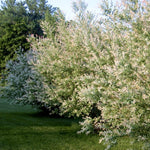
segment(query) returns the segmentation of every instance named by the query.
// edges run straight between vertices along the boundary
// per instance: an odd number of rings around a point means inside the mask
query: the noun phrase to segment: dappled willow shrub
[[[103,6],[104,12],[108,15],[101,20],[102,26],[92,20],[92,15],[89,13],[85,14],[80,7],[77,9],[79,16],[77,22],[71,22],[68,27],[63,19],[58,25],[58,33],[53,41],[51,38],[42,39],[37,43],[33,43],[33,48],[37,53],[38,63],[35,65],[37,69],[47,80],[51,86],[50,94],[55,102],[56,98],[62,105],[60,107],[62,114],[69,113],[70,116],[83,116],[84,120],[81,124],[83,127],[81,131],[88,132],[99,131],[101,138],[100,142],[104,140],[109,143],[108,148],[110,148],[110,145],[116,143],[115,136],[135,135],[139,139],[148,140],[149,136],[150,112],[150,94],[150,85],[149,87],[150,80],[149,75],[150,71],[149,32],[149,23],[147,20],[150,15],[148,4],[142,7],[138,2],[130,2],[124,4],[120,11],[116,6],[113,11],[106,2]],[[110,12],[105,11],[109,7]],[[141,127],[143,131],[138,132]],[[46,26],[45,22],[42,27]],[[51,33],[52,30],[48,31]]]

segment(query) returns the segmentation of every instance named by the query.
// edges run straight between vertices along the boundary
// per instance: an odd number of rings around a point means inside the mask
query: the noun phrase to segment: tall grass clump
[[[141,140],[145,141],[145,149],[148,149],[150,136],[150,58],[150,24],[148,20],[150,19],[150,3],[147,1],[129,0],[123,1],[119,4],[111,6],[107,0],[104,0],[102,6],[103,15],[100,21],[94,20],[94,17],[91,13],[86,11],[86,5],[81,1],[74,3],[74,9],[77,15],[76,21],[66,22],[63,16],[60,16],[60,20],[57,24],[57,31],[54,37],[53,28],[49,27],[48,31],[48,22],[42,22],[43,29],[48,36],[45,38],[32,42],[32,46],[36,61],[32,61],[32,64],[37,73],[41,76],[39,79],[34,80],[35,85],[41,80],[40,86],[47,85],[37,90],[39,92],[32,94],[37,95],[35,99],[37,101],[41,101],[48,106],[49,110],[60,115],[79,117],[83,117],[83,122],[81,122],[81,132],[89,133],[94,132],[99,133],[100,137],[100,142],[104,141],[108,145],[107,149],[117,143],[117,137],[128,136],[134,136],[137,140]],[[43,93],[43,97],[37,97],[41,95]]]

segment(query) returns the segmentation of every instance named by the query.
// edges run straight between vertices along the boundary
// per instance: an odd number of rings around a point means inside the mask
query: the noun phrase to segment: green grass
[[[60,118],[52,118],[48,116],[44,115],[37,110],[29,106],[12,105],[8,104],[5,99],[0,99],[0,150],[104,150],[105,147],[101,144],[98,143],[99,139],[98,135],[93,135],[77,134],[77,132],[80,128],[77,120]],[[111,150],[125,150],[129,148],[133,148],[135,150],[141,150],[141,144],[137,143],[133,145],[130,144],[130,138],[121,138],[119,145]]]

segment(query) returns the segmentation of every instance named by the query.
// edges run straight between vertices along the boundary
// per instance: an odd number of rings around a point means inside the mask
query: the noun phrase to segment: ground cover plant
[[[18,56],[18,61],[12,62],[8,65],[9,74],[7,79],[8,83],[5,89],[6,95],[12,95],[11,99],[16,102],[27,103],[46,109],[51,114],[69,117],[80,117],[84,120],[81,123],[81,130],[77,133],[98,133],[100,137],[100,142],[105,142],[107,145],[106,150],[117,143],[118,137],[134,137],[134,139],[145,142],[143,149],[149,149],[150,143],[150,97],[149,93],[150,89],[149,85],[150,81],[149,74],[150,70],[149,33],[149,20],[150,15],[149,2],[147,1],[142,2],[137,0],[131,0],[121,1],[120,6],[111,6],[107,0],[103,0],[102,8],[104,16],[99,21],[95,20],[93,15],[89,12],[86,12],[86,5],[81,1],[74,3],[74,9],[77,15],[76,21],[66,22],[62,14],[57,25],[57,31],[54,36],[52,27],[46,22],[41,23],[44,33],[49,36],[45,38],[32,40],[32,56],[30,60],[28,56],[22,55]],[[23,69],[24,65],[28,69]]]

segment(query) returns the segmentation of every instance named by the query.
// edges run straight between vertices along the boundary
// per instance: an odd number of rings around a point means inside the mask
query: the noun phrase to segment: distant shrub
[[[6,85],[3,89],[3,96],[10,100],[11,103],[24,104],[30,104],[34,106],[36,106],[42,109],[46,110],[50,113],[53,113],[53,105],[57,105],[51,103],[50,98],[51,97],[48,92],[49,87],[47,85],[44,81],[44,79],[35,69],[33,65],[33,62],[36,62],[36,59],[32,51],[27,52],[24,54],[20,51],[18,52],[17,53],[17,59],[14,61],[9,61],[7,65],[6,66],[7,72],[8,70],[8,75],[6,79]]]

